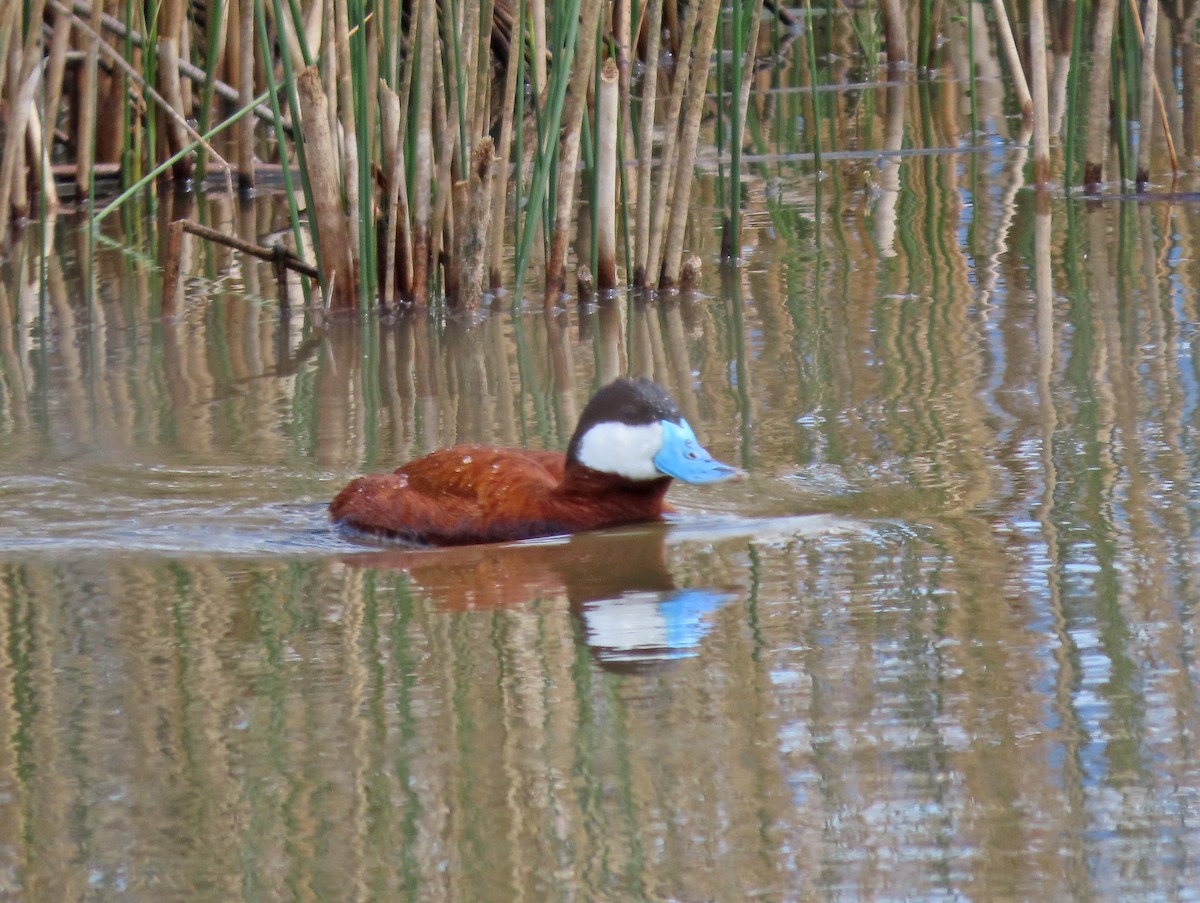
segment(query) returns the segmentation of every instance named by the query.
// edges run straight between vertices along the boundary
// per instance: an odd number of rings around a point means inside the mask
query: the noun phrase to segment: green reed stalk
[[[823,168],[822,157],[822,146],[820,122],[822,104],[818,81],[817,54],[812,25],[812,15],[811,0],[805,0],[804,6],[807,26],[806,38],[807,62],[810,80],[812,123],[812,142],[815,168],[818,172]],[[922,10],[928,4],[928,0],[923,0]],[[924,13],[922,21],[924,24]]]
[[[377,224],[375,214],[378,205],[374,201],[374,179],[376,138],[372,129],[371,101],[375,87],[373,77],[373,56],[369,52],[370,37],[375,29],[375,17],[368,18],[364,0],[347,0],[347,14],[354,27],[349,37],[350,79],[356,128],[354,134],[357,150],[356,168],[358,209],[357,214],[359,263],[358,273],[360,308],[365,312],[379,296],[376,245]]]
[[[731,143],[729,210],[726,234],[722,244],[726,259],[736,263],[740,258],[741,153],[742,149],[743,107],[741,92],[743,61],[743,55],[747,49],[742,0],[732,0],[732,50],[730,82],[730,109]],[[753,50],[746,63],[749,68],[753,68]]]
[[[555,15],[555,31],[559,30],[561,20],[564,37],[561,43],[557,43],[548,78],[546,106],[539,127],[538,143],[530,180],[528,210],[519,230],[515,261],[517,293],[519,298],[536,231],[535,217],[547,195],[551,180],[558,173],[554,166],[564,105],[579,33],[579,16],[562,11],[561,15]],[[564,3],[562,7],[571,8],[571,3]]]

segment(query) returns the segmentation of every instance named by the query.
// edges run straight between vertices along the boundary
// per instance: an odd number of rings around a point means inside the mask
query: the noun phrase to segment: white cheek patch
[[[661,423],[632,425],[616,422],[606,422],[592,427],[584,435],[578,446],[577,459],[581,464],[595,471],[622,476],[631,480],[649,480],[661,478],[663,474],[655,466],[654,459],[662,447],[663,431]]]

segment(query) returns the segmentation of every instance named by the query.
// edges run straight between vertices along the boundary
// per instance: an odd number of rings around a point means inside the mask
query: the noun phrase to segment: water
[[[1020,158],[1008,153],[903,158],[889,172],[898,187],[858,191],[852,173],[836,168],[815,206],[779,218],[752,197],[743,269],[708,273],[699,299],[575,308],[554,316],[507,306],[479,320],[336,324],[323,334],[300,316],[281,322],[258,264],[198,253],[196,291],[177,322],[154,317],[153,271],[117,250],[101,251],[90,304],[74,265],[75,223],[61,220],[42,313],[35,267],[7,267],[0,302],[0,895],[27,900],[421,899],[426,900],[1197,899],[1200,877],[1197,653],[1197,228],[1192,206],[1055,201],[1042,213],[1020,186]],[[349,478],[460,440],[562,449],[592,388],[619,372],[652,375],[669,387],[709,450],[749,471],[746,482],[671,490],[679,512],[668,524],[504,546],[435,551],[363,546],[329,528],[324,505]],[[278,228],[278,209],[265,202],[247,218],[255,234]],[[691,241],[711,260],[717,237],[698,228]]]

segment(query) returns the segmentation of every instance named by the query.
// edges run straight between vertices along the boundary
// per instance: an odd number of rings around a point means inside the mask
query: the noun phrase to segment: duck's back
[[[416,543],[446,545],[507,541],[558,532],[558,525],[546,522],[550,496],[563,479],[565,460],[563,453],[463,445],[437,451],[404,465],[393,473],[363,476],[350,483],[330,504],[333,520],[358,530]]]

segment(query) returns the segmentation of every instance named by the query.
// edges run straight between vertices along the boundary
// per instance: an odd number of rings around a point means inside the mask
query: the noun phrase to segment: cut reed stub
[[[616,289],[617,285],[616,199],[617,153],[619,100],[618,91],[618,68],[615,61],[610,58],[605,61],[601,74],[597,100],[598,104],[596,172],[596,229],[597,265],[596,282],[600,291]]]

